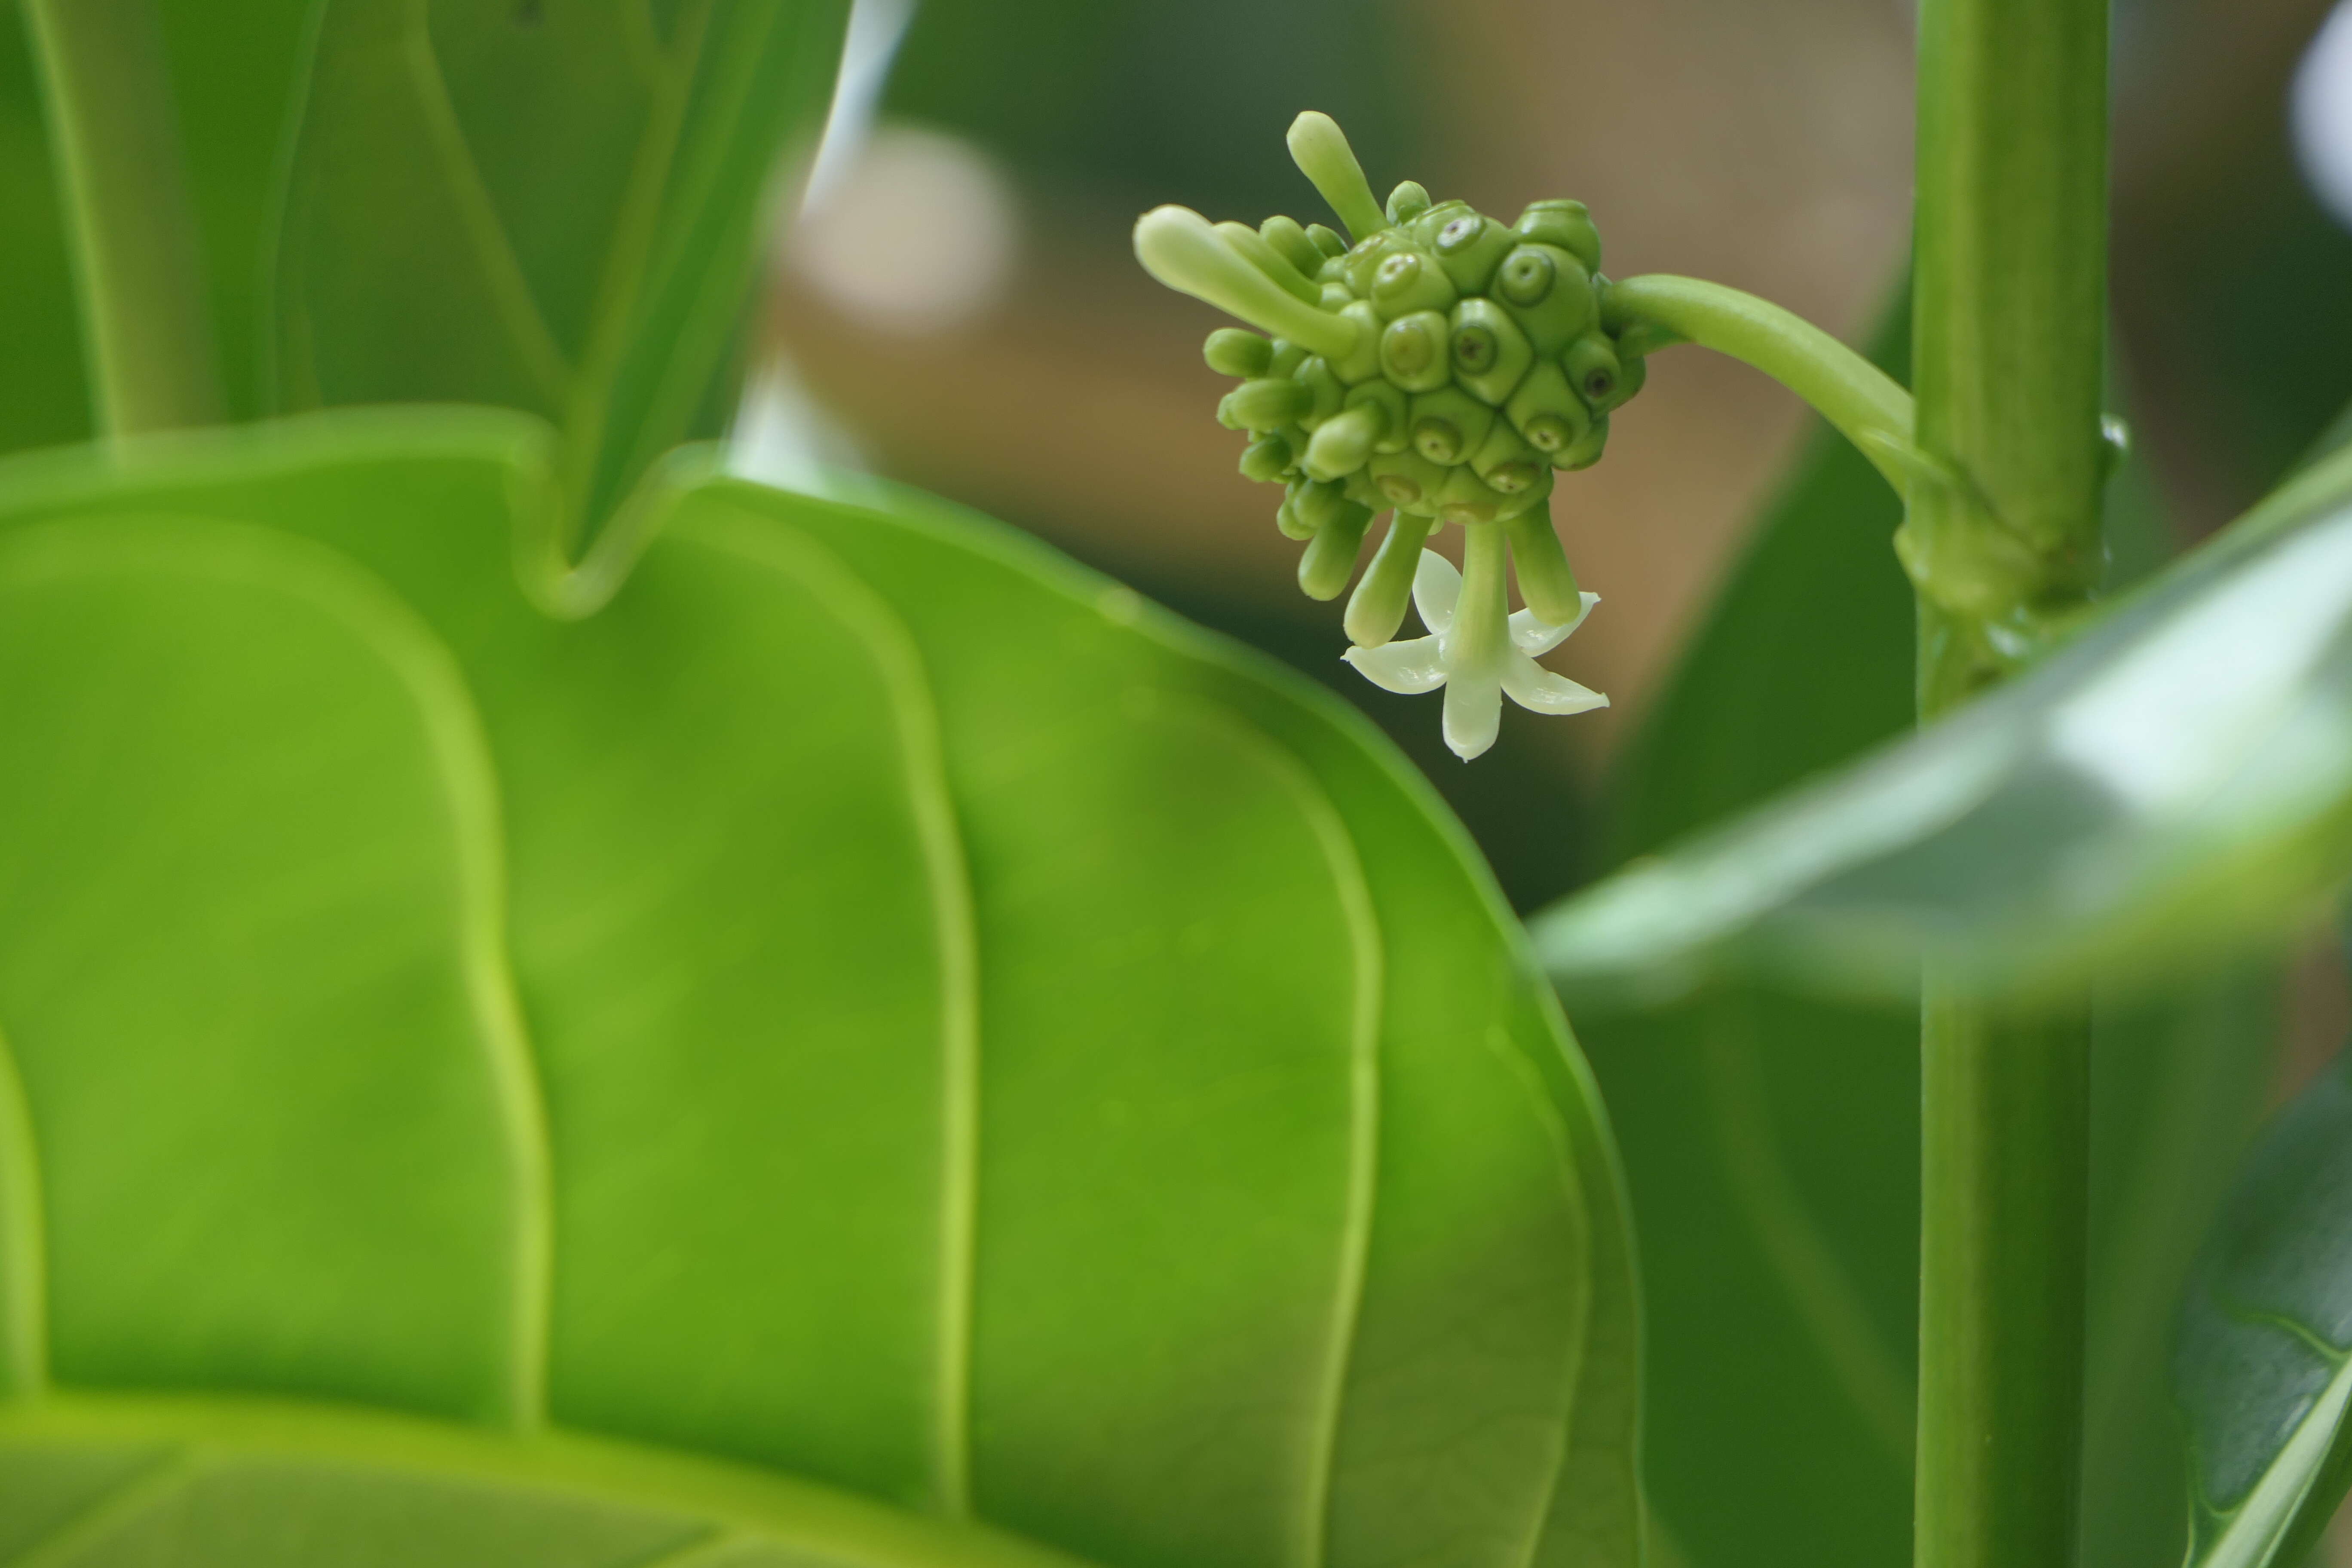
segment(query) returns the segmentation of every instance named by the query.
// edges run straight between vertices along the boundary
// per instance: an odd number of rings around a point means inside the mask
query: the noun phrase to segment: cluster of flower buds
[[[1599,235],[1580,202],[1538,201],[1508,226],[1404,182],[1380,205],[1336,123],[1312,111],[1300,116],[1288,135],[1292,154],[1354,237],[1276,216],[1255,229],[1167,205],[1144,216],[1136,231],[1138,255],[1153,276],[1264,331],[1216,330],[1204,346],[1210,366],[1240,381],[1218,405],[1221,422],[1250,437],[1239,466],[1249,479],[1286,485],[1276,524],[1306,545],[1299,582],[1312,598],[1337,598],[1353,574],[1374,514],[1393,510],[1389,531],[1346,609],[1345,628],[1359,650],[1378,649],[1397,636],[1433,530],[1451,522],[1465,527],[1466,592],[1486,593],[1482,561],[1493,559],[1492,605],[1452,619],[1496,646],[1455,649],[1412,689],[1448,685],[1446,739],[1467,756],[1491,743],[1501,690],[1546,711],[1576,711],[1606,700],[1552,676],[1581,697],[1533,703],[1500,674],[1508,664],[1501,552],[1506,541],[1530,625],[1571,628],[1589,609],[1551,524],[1548,505],[1555,470],[1587,468],[1602,455],[1610,413],[1639,391],[1645,370],[1608,329]],[[1383,685],[1384,661],[1350,659]]]

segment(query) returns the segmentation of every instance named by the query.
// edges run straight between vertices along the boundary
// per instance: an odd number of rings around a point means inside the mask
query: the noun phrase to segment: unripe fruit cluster
[[[1276,520],[1286,535],[1310,540],[1332,529],[1357,542],[1374,512],[1391,508],[1433,524],[1507,521],[1537,510],[1551,491],[1553,470],[1587,468],[1602,455],[1610,413],[1639,391],[1645,370],[1603,327],[1600,237],[1580,202],[1538,201],[1509,226],[1454,201],[1433,205],[1418,183],[1404,182],[1389,197],[1384,226],[1350,248],[1333,230],[1276,216],[1254,231],[1238,223],[1217,226],[1232,247],[1298,300],[1356,322],[1355,351],[1340,360],[1311,353],[1297,344],[1234,328],[1212,332],[1203,350],[1209,365],[1242,383],[1220,403],[1220,421],[1253,436],[1239,466],[1247,477],[1288,487]]]

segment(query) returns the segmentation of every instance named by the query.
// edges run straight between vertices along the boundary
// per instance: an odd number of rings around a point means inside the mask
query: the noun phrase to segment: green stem
[[[41,71],[53,158],[66,215],[98,426],[103,434],[121,434],[215,422],[222,406],[193,213],[188,200],[163,39],[152,0],[26,0],[26,11]]]
[[[1905,531],[1920,543],[1915,560],[2024,561],[2032,570],[1983,572],[1978,604],[1923,593],[1919,601],[1919,710],[1931,719],[2001,677],[1999,628],[2071,609],[2085,599],[2099,559],[2100,405],[2105,291],[2106,0],[1925,0],[1921,7],[1915,344],[1917,444],[1958,482],[1915,487]],[[2086,1013],[2030,1024],[1996,1016],[1942,984],[1930,965],[1923,1016],[1923,1194],[1916,1568],[2066,1568],[2074,1553],[2082,1409],[2088,1115]]]
[[[1916,470],[1900,456],[1912,446],[1914,401],[1893,379],[1832,335],[1782,308],[1740,290],[1698,279],[1650,274],[1612,283],[1607,297],[1612,326],[1621,331],[1646,327],[1659,347],[1676,341],[1694,343],[1740,360],[1789,386],[1859,447],[1901,493],[1907,493]]]
[[[1923,1206],[1915,1565],[1918,1568],[2064,1568],[2074,1561],[2082,1429],[2089,1089],[2087,1022],[2081,1015],[2027,1023],[1997,1017],[1964,996],[1948,993],[1930,976],[1923,1015]]]

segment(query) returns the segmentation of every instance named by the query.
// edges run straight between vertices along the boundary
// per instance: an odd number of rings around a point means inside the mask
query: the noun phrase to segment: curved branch
[[[1739,290],[1696,279],[1650,274],[1612,283],[1606,295],[1609,326],[1635,351],[1687,342],[1722,353],[1757,368],[1794,391],[1860,449],[1899,494],[1908,497],[1916,482],[1936,466],[1913,441],[1913,399],[1891,377],[1829,333],[1775,304]]]

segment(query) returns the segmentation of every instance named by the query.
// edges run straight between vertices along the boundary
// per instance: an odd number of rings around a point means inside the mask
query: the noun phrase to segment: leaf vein
[[[971,1514],[971,1396],[980,1142],[981,1047],[978,928],[962,837],[948,784],[937,707],[916,640],[896,611],[851,568],[805,532],[787,526],[706,531],[739,553],[790,573],[813,587],[834,616],[859,636],[883,678],[898,738],[905,784],[934,916],[940,991],[940,1160],[933,1426],[929,1442],[932,1505],[949,1518]]]
[[[23,1077],[5,1029],[0,1029],[0,1397],[28,1398],[41,1392],[47,1383],[47,1244],[40,1156]]]
[[[37,1539],[10,1559],[5,1568],[62,1568],[186,1487],[199,1470],[196,1455],[184,1448],[162,1455],[153,1464],[138,1470],[46,1535]]]
[[[1709,1016],[1703,1058],[1708,1103],[1734,1194],[1807,1333],[1813,1339],[1833,1377],[1884,1450],[1908,1469],[1914,1447],[1913,1405],[1907,1385],[1848,1277],[1807,1212],[1775,1144],[1750,1033],[1718,1005]]]

